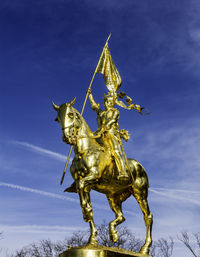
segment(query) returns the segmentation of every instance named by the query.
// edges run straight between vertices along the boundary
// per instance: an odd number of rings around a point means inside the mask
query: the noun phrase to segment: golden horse
[[[143,213],[146,229],[146,237],[145,242],[140,251],[141,254],[148,254],[152,243],[152,237],[151,235],[153,219],[152,215],[149,209],[147,198],[149,185],[146,171],[140,163],[133,159],[128,159],[130,172],[129,173],[129,178],[121,180],[117,178],[118,174],[115,164],[111,155],[97,140],[86,122],[79,112],[74,108],[72,107],[75,101],[75,99],[68,103],[66,103],[59,106],[53,103],[53,107],[57,112],[57,116],[56,121],[60,122],[63,134],[63,141],[66,143],[74,146],[74,153],[75,155],[70,168],[70,171],[74,181],[70,188],[66,189],[65,191],[78,193],[82,210],[84,220],[90,224],[90,236],[88,244],[97,245],[97,230],[94,223],[92,206],[90,199],[90,190],[92,189],[106,195],[110,206],[117,217],[109,223],[109,230],[110,240],[114,242],[118,240],[119,236],[115,227],[125,221],[122,210],[122,202],[132,195],[135,197]]]

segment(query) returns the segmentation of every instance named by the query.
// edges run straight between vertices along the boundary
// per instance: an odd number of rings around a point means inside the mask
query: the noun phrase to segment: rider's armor
[[[97,116],[98,129],[96,132],[97,136],[99,135],[104,146],[110,152],[117,167],[118,173],[119,173],[119,177],[128,177],[126,170],[127,170],[126,165],[121,149],[121,141],[118,122],[119,117],[119,113],[120,114],[118,109],[113,108],[113,106],[107,108],[105,103],[106,110],[101,110],[99,106],[94,100],[91,93],[90,95],[89,93],[89,98],[91,105],[92,109],[97,113],[98,117]]]

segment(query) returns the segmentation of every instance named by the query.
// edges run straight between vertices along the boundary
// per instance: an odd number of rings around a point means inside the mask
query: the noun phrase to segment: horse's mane
[[[88,131],[88,132],[93,134],[89,126],[86,121],[83,117],[79,112],[78,110],[73,107],[72,108],[75,113],[76,113],[77,117],[80,121],[82,123],[84,123],[84,125]]]
[[[84,129],[88,136],[89,139],[90,137],[90,140],[94,140],[95,141],[92,141],[96,143],[98,147],[104,147],[102,142],[100,138],[95,136],[94,134],[87,123],[83,117],[79,112],[78,110],[73,107],[72,108],[73,112],[77,113],[76,114],[76,117],[82,125],[83,128],[84,126]]]

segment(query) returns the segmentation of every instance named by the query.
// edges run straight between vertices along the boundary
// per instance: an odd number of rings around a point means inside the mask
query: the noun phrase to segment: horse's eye
[[[55,121],[58,122],[58,118],[56,116]]]
[[[74,114],[72,113],[68,113],[68,116],[71,118],[75,117],[74,116]]]

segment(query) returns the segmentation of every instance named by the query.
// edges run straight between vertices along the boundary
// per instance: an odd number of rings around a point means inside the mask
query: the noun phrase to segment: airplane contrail
[[[7,183],[3,182],[0,182],[0,186],[6,187],[23,191],[25,191],[37,194],[44,196],[45,196],[62,200],[73,202],[79,203],[79,200],[69,197],[64,196],[57,194],[44,191],[27,187],[22,186],[14,184]],[[92,204],[95,208],[100,209],[109,210],[109,208],[103,205],[97,204]]]
[[[54,198],[55,198],[59,199],[73,202],[78,202],[79,204],[79,200],[78,200],[68,197],[57,194],[44,191],[36,189],[31,188],[9,183],[0,182],[0,186],[8,187],[10,188],[17,189],[23,191],[25,191],[38,194],[49,197]]]
[[[55,159],[59,160],[63,162],[66,161],[66,156],[59,153],[54,152],[50,150],[37,146],[34,145],[26,142],[20,141],[10,141],[13,143],[17,145],[20,145],[24,147],[28,148],[28,149],[38,153],[48,155],[46,156],[53,157]]]
[[[25,191],[53,198],[67,201],[79,203],[79,200],[69,197],[60,195],[58,194],[48,192],[41,190],[31,188],[18,185],[14,184],[7,183],[3,182],[0,182],[0,186],[7,187],[23,191]],[[187,198],[183,196],[169,194],[168,192],[160,192],[159,190],[152,188],[148,190],[151,191],[151,192],[165,197],[190,202],[194,204],[200,205],[200,201],[199,201],[195,199]],[[105,206],[97,204],[91,204],[95,207],[99,209],[109,210],[109,208]],[[127,210],[124,210],[124,212],[131,215],[131,214],[135,216],[135,214]],[[172,192],[172,189],[167,190],[168,189],[160,188],[159,189],[165,190]],[[184,192],[187,192],[187,190],[184,190]],[[176,188],[175,191],[177,191]],[[194,193],[199,193],[197,192],[196,192]],[[180,192],[182,191],[181,189]]]
[[[189,192],[190,194],[190,191],[184,190],[176,190],[175,188],[174,191],[172,190],[174,189],[166,189],[162,188],[163,189],[159,188],[163,191],[160,191],[156,189],[152,188],[150,189],[149,190],[149,191],[159,195],[162,196],[169,198],[175,199],[176,200],[180,200],[188,203],[188,202],[198,205],[200,205],[200,201],[196,200],[197,199],[192,199],[188,197],[186,197],[184,193],[184,195],[178,195],[177,192],[182,193],[183,193],[183,192],[188,194]],[[173,193],[175,190],[176,194],[174,193]],[[197,192],[196,192],[194,193],[199,193]]]

